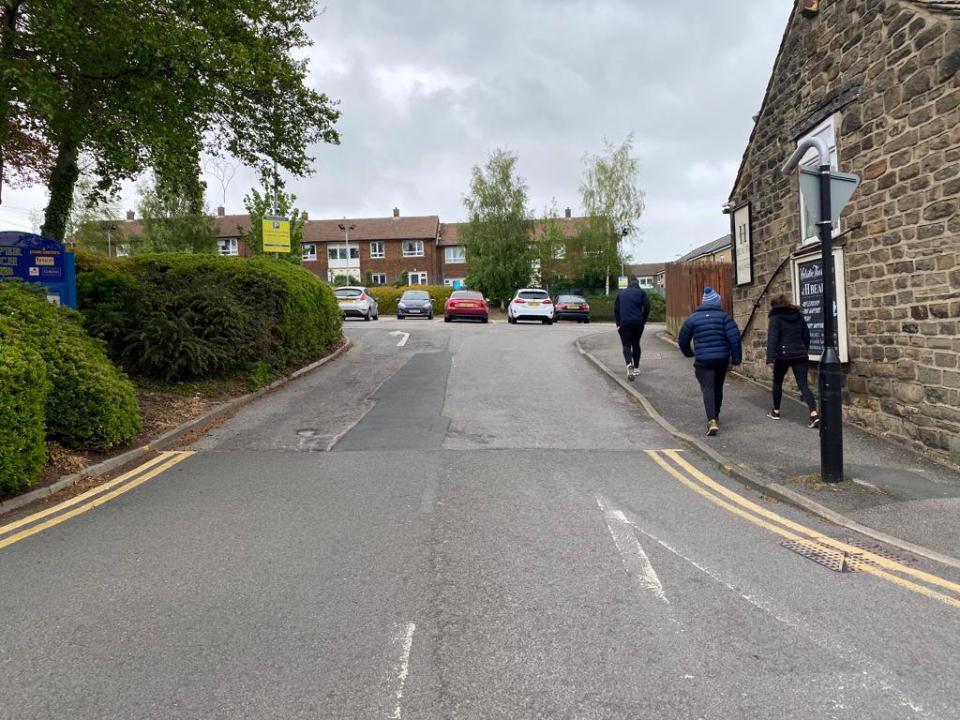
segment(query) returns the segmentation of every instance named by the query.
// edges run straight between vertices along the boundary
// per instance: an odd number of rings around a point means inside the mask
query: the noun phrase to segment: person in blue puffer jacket
[[[707,436],[715,436],[719,429],[719,414],[723,397],[723,386],[729,363],[736,369],[742,361],[742,349],[739,329],[731,316],[721,309],[721,296],[708,286],[704,289],[701,305],[693,311],[683,324],[678,337],[678,344],[682,353],[687,357],[695,357],[694,367],[696,376],[701,388],[708,423]]]

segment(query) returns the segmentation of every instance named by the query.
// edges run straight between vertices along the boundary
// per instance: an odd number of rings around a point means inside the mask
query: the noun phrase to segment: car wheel
[[[397,317],[398,320],[402,320],[405,319],[405,316],[400,314],[398,314]]]
[[[482,324],[487,324],[488,322],[488,317],[484,317],[480,319]]]
[[[444,322],[448,323],[451,322],[451,317],[447,316],[444,317]]]
[[[369,311],[364,315],[364,318],[363,318],[365,322],[369,322],[371,319],[371,315]]]
[[[583,322],[586,324],[588,324],[590,323],[590,319],[588,317],[586,320],[585,318]]]

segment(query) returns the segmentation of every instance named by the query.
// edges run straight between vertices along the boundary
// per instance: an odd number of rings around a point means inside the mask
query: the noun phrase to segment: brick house
[[[660,263],[650,263],[632,264],[628,266],[627,273],[631,276],[636,277],[639,281],[642,288],[646,289],[665,288],[665,278],[666,268],[665,263]]]
[[[338,276],[350,276],[357,282],[368,283],[367,272],[371,284],[393,284],[401,280],[403,273],[407,273],[409,284],[439,284],[441,273],[437,250],[440,225],[438,216],[401,217],[396,207],[391,218],[346,218],[339,220],[315,220],[306,222],[302,247],[303,266],[330,283]]]
[[[677,260],[681,262],[688,261],[698,261],[731,262],[732,256],[732,234],[727,234],[722,237],[710,242],[697,247],[679,258]]]
[[[841,172],[857,173],[863,180],[835,227],[836,248],[838,340],[845,376],[844,415],[850,421],[941,458],[960,462],[960,210],[960,2],[949,0],[798,0],[791,13],[765,95],[727,205],[734,235],[734,315],[744,332],[745,372],[768,383],[764,354],[769,298],[781,293],[815,307],[819,296],[804,298],[818,266],[819,246],[815,224],[803,215],[797,177],[782,177],[779,170],[801,139],[815,134],[827,142],[833,163]],[[801,164],[816,165],[813,152]]]

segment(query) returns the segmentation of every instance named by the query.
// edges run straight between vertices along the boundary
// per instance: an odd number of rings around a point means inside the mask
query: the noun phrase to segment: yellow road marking
[[[669,450],[664,453],[692,476],[710,488],[758,514],[815,539],[819,542],[841,551],[858,554],[863,558],[889,570],[902,573],[960,594],[960,585],[932,574],[906,566],[895,561],[822,534],[785,518],[759,505],[724,487],[677,455],[676,451]]]
[[[153,460],[121,477],[128,477],[139,472],[146,466],[156,465],[155,467],[140,475],[130,482],[104,495],[61,515],[0,540],[0,550],[6,547],[101,505],[118,496],[134,488],[169,469],[194,453],[193,451],[180,451],[166,455],[163,463],[158,465]],[[55,511],[68,503],[64,503],[49,510]],[[50,514],[47,510],[36,514],[38,516]],[[38,518],[31,516],[24,519],[29,522]]]
[[[54,514],[112,488],[133,476],[164,460],[172,454],[169,452],[163,452],[145,463],[110,481],[56,505],[28,516],[12,523],[0,527],[0,535],[3,535],[19,527],[30,524],[49,515]]]
[[[816,548],[817,543],[807,538],[802,537],[751,513],[719,497],[687,477],[663,459],[658,452],[648,450],[647,453],[657,464],[682,483],[711,501],[738,516],[781,536],[807,546]],[[863,571],[954,607],[960,608],[960,600],[954,598],[908,580],[881,570],[868,563],[858,562],[853,558],[849,563]],[[815,535],[818,539],[823,537],[804,527],[805,533]],[[778,522],[791,523],[786,519],[771,513],[779,518]],[[858,553],[864,553],[861,549],[848,546]],[[946,582],[941,577],[937,579]]]

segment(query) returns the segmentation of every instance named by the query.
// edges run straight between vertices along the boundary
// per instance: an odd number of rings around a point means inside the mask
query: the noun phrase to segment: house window
[[[445,278],[444,281],[444,287],[453,287],[459,289],[465,287],[465,278]]]
[[[238,238],[220,238],[218,241],[220,255],[227,256],[238,256]]]
[[[343,247],[328,247],[328,259],[336,261],[337,260],[347,260],[347,248]]]
[[[349,256],[351,260],[359,260],[360,254],[359,246],[351,245],[349,248]]]
[[[302,261],[312,262],[317,260],[317,253],[315,244],[310,243],[302,245]]]
[[[552,258],[555,260],[561,260],[565,259],[565,249],[563,245],[558,245],[553,248],[552,253]]]
[[[428,274],[425,272],[410,272],[408,275],[408,285],[428,285]]]
[[[640,287],[646,289],[650,289],[654,287],[654,280],[652,276],[642,276],[639,280]]]
[[[384,273],[376,273],[371,275],[371,284],[376,285],[387,285],[387,275]]]
[[[451,246],[445,248],[445,264],[462,264],[466,262],[464,246],[457,245],[459,246]]]
[[[420,257],[424,256],[424,245],[422,240],[408,240],[403,242],[403,257]]]
[[[373,259],[381,259],[385,258],[385,243],[382,241],[375,241],[370,243],[370,257]]]
[[[807,138],[818,137],[826,143],[830,154],[830,161],[832,169],[838,169],[838,161],[835,124],[835,116],[831,116],[802,138],[801,141]],[[820,218],[811,218],[801,191],[800,197],[801,231],[801,244],[810,244],[818,241],[819,228],[816,223]],[[803,157],[800,163],[801,167],[816,170],[819,166],[819,154],[815,148],[811,148]],[[839,234],[839,228],[835,227],[833,231],[834,235]]]

